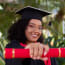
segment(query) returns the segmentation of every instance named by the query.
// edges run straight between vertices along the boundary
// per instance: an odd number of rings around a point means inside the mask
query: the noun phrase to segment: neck
[[[36,43],[36,41],[32,42],[33,41],[26,41],[26,44]]]

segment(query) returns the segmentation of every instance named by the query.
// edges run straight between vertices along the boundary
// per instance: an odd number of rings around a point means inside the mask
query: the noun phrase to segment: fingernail
[[[48,52],[44,52],[44,57],[47,53]]]

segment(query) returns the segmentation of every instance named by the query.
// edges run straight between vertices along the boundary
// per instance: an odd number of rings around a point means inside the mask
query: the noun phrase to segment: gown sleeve
[[[22,63],[22,59],[20,58],[16,58],[18,59],[5,59],[5,65],[24,65]],[[20,43],[16,41],[12,41],[11,43],[6,46],[6,48],[25,48],[19,44]]]

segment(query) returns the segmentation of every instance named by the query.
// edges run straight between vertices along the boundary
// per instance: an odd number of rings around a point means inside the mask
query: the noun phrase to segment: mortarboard
[[[42,17],[46,16],[50,14],[52,14],[46,11],[44,11],[40,9],[29,6],[26,7],[17,11],[16,14],[20,14],[23,20],[24,19],[37,19],[42,20]]]

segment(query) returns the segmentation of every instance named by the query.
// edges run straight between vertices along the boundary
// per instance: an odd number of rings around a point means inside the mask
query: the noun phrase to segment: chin
[[[32,42],[37,42],[37,40],[29,40]]]

